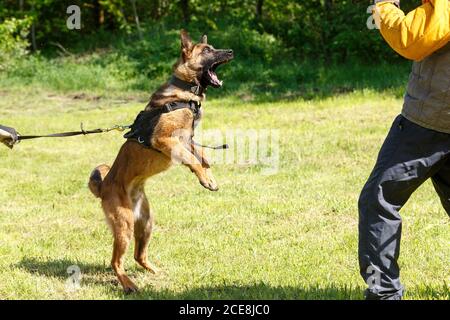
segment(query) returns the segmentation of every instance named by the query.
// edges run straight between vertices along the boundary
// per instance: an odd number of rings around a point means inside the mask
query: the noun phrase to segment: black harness
[[[162,115],[176,110],[188,108],[193,114],[194,118],[192,128],[194,129],[196,122],[201,118],[201,103],[192,100],[188,102],[180,101],[182,102],[172,102],[167,104],[162,107],[155,107],[140,112],[134,122],[131,126],[131,130],[123,136],[128,140],[135,141],[147,148],[152,148],[154,149],[151,143],[151,139],[155,128],[161,116]],[[185,81],[173,76],[169,83],[174,86],[184,91],[188,91],[198,96],[202,95],[204,91],[203,86]]]
[[[152,148],[154,149],[151,143],[151,139],[155,128],[161,116],[166,113],[181,109],[188,109],[192,112],[194,117],[192,127],[194,130],[195,123],[201,118],[201,104],[195,101],[191,101],[187,102],[172,102],[167,104],[162,107],[156,107],[149,110],[141,111],[131,126],[131,130],[123,136],[128,140],[135,141],[147,148]]]

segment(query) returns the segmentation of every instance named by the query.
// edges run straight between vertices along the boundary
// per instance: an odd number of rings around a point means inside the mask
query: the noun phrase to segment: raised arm
[[[376,20],[380,22],[381,34],[389,45],[398,53],[408,59],[418,61],[423,59],[444,46],[450,41],[450,25],[449,0],[429,0],[416,9],[410,12],[406,15],[394,3],[399,3],[399,1],[375,1],[376,7],[374,12]]]

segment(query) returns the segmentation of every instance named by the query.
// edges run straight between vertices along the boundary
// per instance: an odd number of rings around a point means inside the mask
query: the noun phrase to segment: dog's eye
[[[211,49],[209,47],[205,47],[203,50],[203,53],[207,53],[211,52]]]

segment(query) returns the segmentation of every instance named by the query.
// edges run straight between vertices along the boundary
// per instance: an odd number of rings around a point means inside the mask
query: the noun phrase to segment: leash
[[[40,138],[49,138],[68,137],[82,135],[105,133],[113,131],[117,131],[122,132],[126,130],[131,128],[132,125],[116,125],[112,127],[108,128],[101,128],[90,130],[84,130],[83,123],[79,126],[81,127],[80,131],[74,131],[57,133],[44,135],[18,135],[17,138],[18,141],[35,139]],[[203,145],[198,143],[193,140],[191,140],[194,145],[215,150],[228,149],[230,145],[226,144],[218,146],[213,146]]]
[[[81,130],[79,131],[64,132],[52,134],[44,135],[18,135],[18,141],[25,140],[35,139],[40,138],[47,138],[68,137],[82,135],[96,134],[100,133],[104,133],[116,130],[117,131],[124,131],[132,127],[130,126],[132,125],[117,125],[113,127],[109,128],[100,128],[92,130],[84,130],[83,125],[83,123],[81,123]]]

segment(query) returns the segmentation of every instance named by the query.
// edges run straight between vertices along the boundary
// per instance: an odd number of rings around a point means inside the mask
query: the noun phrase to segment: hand
[[[384,2],[390,2],[397,6],[399,9],[400,7],[400,0],[374,0],[374,4],[376,5],[377,3]],[[423,0],[427,2],[430,0]]]
[[[0,142],[12,149],[14,145],[18,142],[18,135],[15,129],[13,128],[8,127],[0,125]]]

